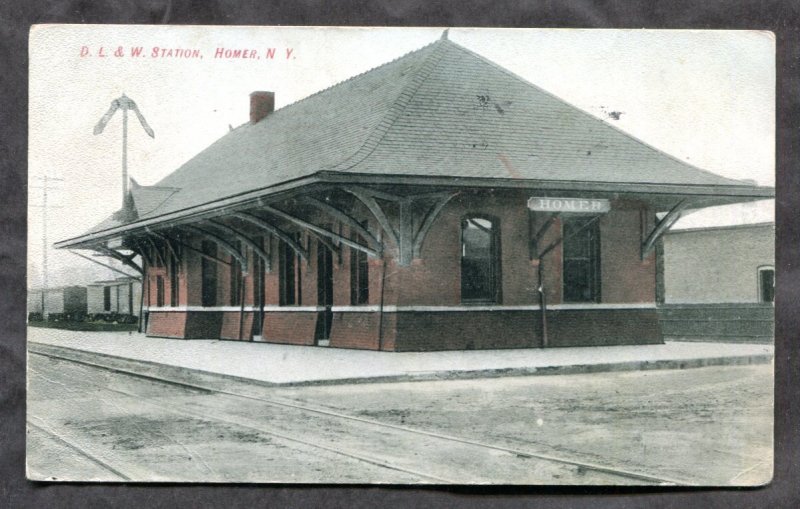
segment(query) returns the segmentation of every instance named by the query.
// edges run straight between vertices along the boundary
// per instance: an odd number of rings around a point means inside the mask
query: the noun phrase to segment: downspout
[[[239,276],[240,288],[239,295],[240,305],[239,316],[238,339],[240,340],[242,339],[243,319],[244,308],[245,282],[245,278],[244,273],[240,272]]]
[[[382,250],[381,254],[382,264],[381,285],[381,289],[379,307],[379,322],[378,351],[381,351],[383,348],[383,339],[384,333],[383,329],[384,317],[384,296],[386,269],[386,259],[384,254]]]
[[[143,276],[141,301],[142,305],[140,309],[140,324],[142,324],[140,332],[146,333],[148,323],[149,313],[146,316],[143,310],[143,306],[145,291],[145,287],[146,285],[147,294],[148,308],[150,303],[150,285],[148,271],[149,273],[149,265],[143,260],[145,267]]]
[[[546,302],[546,298],[544,282],[544,266],[543,259],[541,256],[538,261],[538,266],[537,270],[538,274],[540,308],[541,320],[542,348],[548,347],[548,333],[547,329]]]

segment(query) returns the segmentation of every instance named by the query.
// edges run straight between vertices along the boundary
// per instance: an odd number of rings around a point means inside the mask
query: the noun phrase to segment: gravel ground
[[[228,482],[379,483],[453,482],[468,483],[593,484],[631,483],[625,479],[482,448],[285,407],[148,380],[32,354],[30,361],[29,421],[39,428],[29,430],[29,475],[35,479],[84,480],[121,480],[101,467],[108,464],[125,477],[136,480]],[[533,453],[569,458],[697,485],[752,485],[767,482],[772,474],[772,366],[758,365],[674,370],[468,380],[275,388],[247,386],[231,382],[226,390],[267,399],[324,408],[347,415]],[[95,460],[80,457],[65,441],[91,452]]]

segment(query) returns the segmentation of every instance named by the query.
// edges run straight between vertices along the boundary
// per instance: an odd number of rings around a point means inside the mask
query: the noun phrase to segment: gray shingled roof
[[[701,170],[664,153],[573,106],[457,44],[444,39],[276,111],[256,124],[245,124],[228,133],[155,185],[138,188],[134,197],[139,220],[149,219],[326,171],[350,174],[467,177],[555,181],[695,185],[753,186]],[[106,221],[92,231],[109,228]]]

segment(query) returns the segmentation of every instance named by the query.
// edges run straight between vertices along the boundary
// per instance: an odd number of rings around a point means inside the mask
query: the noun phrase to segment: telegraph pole
[[[52,182],[63,182],[63,179],[43,175],[45,176],[35,178],[43,182],[42,186],[32,186],[33,189],[42,189],[42,205],[34,205],[31,207],[40,207],[42,210],[42,293],[41,298],[42,314],[44,322],[48,320],[46,306],[46,296],[48,288],[48,243],[47,239],[48,209],[48,191],[57,189],[57,187],[52,187],[48,184]],[[57,206],[50,208],[62,208]]]

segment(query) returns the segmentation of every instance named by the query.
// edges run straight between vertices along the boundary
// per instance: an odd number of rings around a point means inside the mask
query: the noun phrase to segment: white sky
[[[32,187],[43,174],[64,179],[50,195],[50,202],[63,208],[49,210],[48,244],[81,234],[121,206],[121,112],[117,112],[101,135],[92,135],[93,126],[122,92],[134,99],[156,135],[149,139],[133,115],[129,119],[128,167],[130,175],[143,185],[154,184],[229,130],[248,120],[250,91],[274,90],[278,108],[435,41],[442,29],[379,28],[196,27],[55,25],[33,27],[30,42],[29,178]],[[727,177],[752,179],[761,185],[774,185],[775,89],[775,41],[768,32],[717,31],[450,29],[449,38],[579,107],[687,162]],[[681,221],[696,226],[707,219],[716,224],[751,222],[753,217],[772,219],[772,202],[693,214]],[[89,273],[91,263],[52,248],[48,251],[50,284],[70,284],[75,273]],[[41,208],[29,209],[29,285],[36,286],[41,282],[42,234]],[[276,47],[276,59],[226,60],[213,58],[217,47],[265,50]],[[203,59],[150,58],[155,47],[200,49]],[[108,57],[79,57],[83,45],[95,55],[101,45]],[[126,56],[130,47],[143,46],[146,56],[135,58]],[[30,189],[30,205],[41,204],[41,190]],[[612,120],[606,113],[613,111],[623,112],[619,120]],[[112,56],[118,46],[125,48],[126,57]],[[110,278],[112,273],[102,268],[97,277]],[[286,48],[292,48],[292,59],[285,59]]]

